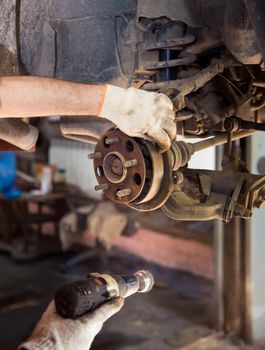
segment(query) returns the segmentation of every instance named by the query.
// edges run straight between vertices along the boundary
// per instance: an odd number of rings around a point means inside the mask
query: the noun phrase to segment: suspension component
[[[163,205],[170,195],[173,184],[173,180],[170,168],[171,152],[161,155],[154,145],[141,139],[129,137],[119,130],[114,128],[106,132],[102,137],[96,146],[95,154],[101,154],[101,157],[93,157],[95,173],[98,183],[97,190],[103,190],[106,196],[111,200],[118,203],[122,203],[134,208],[145,211],[157,209]],[[110,143],[105,140],[119,140],[120,141]]]
[[[165,205],[172,193],[174,186],[182,186],[185,181],[182,172],[194,153],[212,147],[223,144],[227,142],[227,135],[224,134],[192,144],[181,141],[174,142],[169,150],[163,154],[151,143],[138,138],[133,138],[126,135],[118,129],[114,128],[107,131],[101,138],[96,146],[95,153],[101,157],[93,157],[94,167],[97,180],[99,184],[95,190],[102,190],[109,199],[115,202],[124,204],[139,211],[151,211],[159,208]],[[241,131],[232,133],[231,140],[235,140],[251,135],[254,131]],[[111,139],[118,139],[119,142],[109,143],[105,141]]]
[[[144,39],[145,44],[143,49],[147,51],[157,51],[157,61],[151,61],[143,62],[141,68],[145,71],[156,71],[155,78],[156,83],[175,80],[180,69],[185,66],[192,64],[196,60],[197,56],[186,51],[184,48],[194,42],[196,38],[193,34],[185,33],[185,27],[183,23],[177,23],[170,21],[167,23],[161,21],[160,25],[157,19],[153,24],[151,24],[147,27],[138,26],[138,28],[144,32],[145,40]]]

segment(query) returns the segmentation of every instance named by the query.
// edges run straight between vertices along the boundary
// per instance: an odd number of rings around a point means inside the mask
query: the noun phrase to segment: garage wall
[[[97,198],[101,198],[101,193],[95,191],[94,187],[97,183],[95,178],[93,166],[93,162],[88,159],[87,155],[93,152],[94,146],[82,143],[72,141],[68,140],[58,139],[52,139],[49,151],[49,163],[57,166],[57,168],[66,170],[66,177],[68,182],[79,186],[82,190],[86,192],[92,197]]]

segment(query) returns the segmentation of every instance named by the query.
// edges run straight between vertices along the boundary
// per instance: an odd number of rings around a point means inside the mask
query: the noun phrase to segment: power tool
[[[154,282],[154,277],[152,273],[148,271],[143,270],[132,274],[124,276],[95,273],[89,274],[85,279],[67,284],[61,287],[55,294],[55,304],[57,311],[62,317],[74,319],[86,313],[94,310],[106,301],[118,297],[126,298],[129,296],[138,292],[144,293],[148,292],[153,288]]]

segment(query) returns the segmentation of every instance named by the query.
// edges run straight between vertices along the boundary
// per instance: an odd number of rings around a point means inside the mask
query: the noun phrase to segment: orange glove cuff
[[[105,84],[104,87],[104,92],[102,97],[102,101],[101,102],[98,116],[100,116],[102,111],[103,107],[105,101],[108,88],[108,84]]]

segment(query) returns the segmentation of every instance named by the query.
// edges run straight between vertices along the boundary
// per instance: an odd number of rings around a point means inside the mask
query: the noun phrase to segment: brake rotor
[[[99,184],[96,188],[98,190],[103,190],[106,196],[112,201],[125,204],[134,201],[141,193],[145,184],[146,176],[146,164],[140,145],[133,138],[129,137],[119,130],[114,128],[107,131],[96,145],[95,152],[90,158],[94,159],[94,168],[97,180]]]

